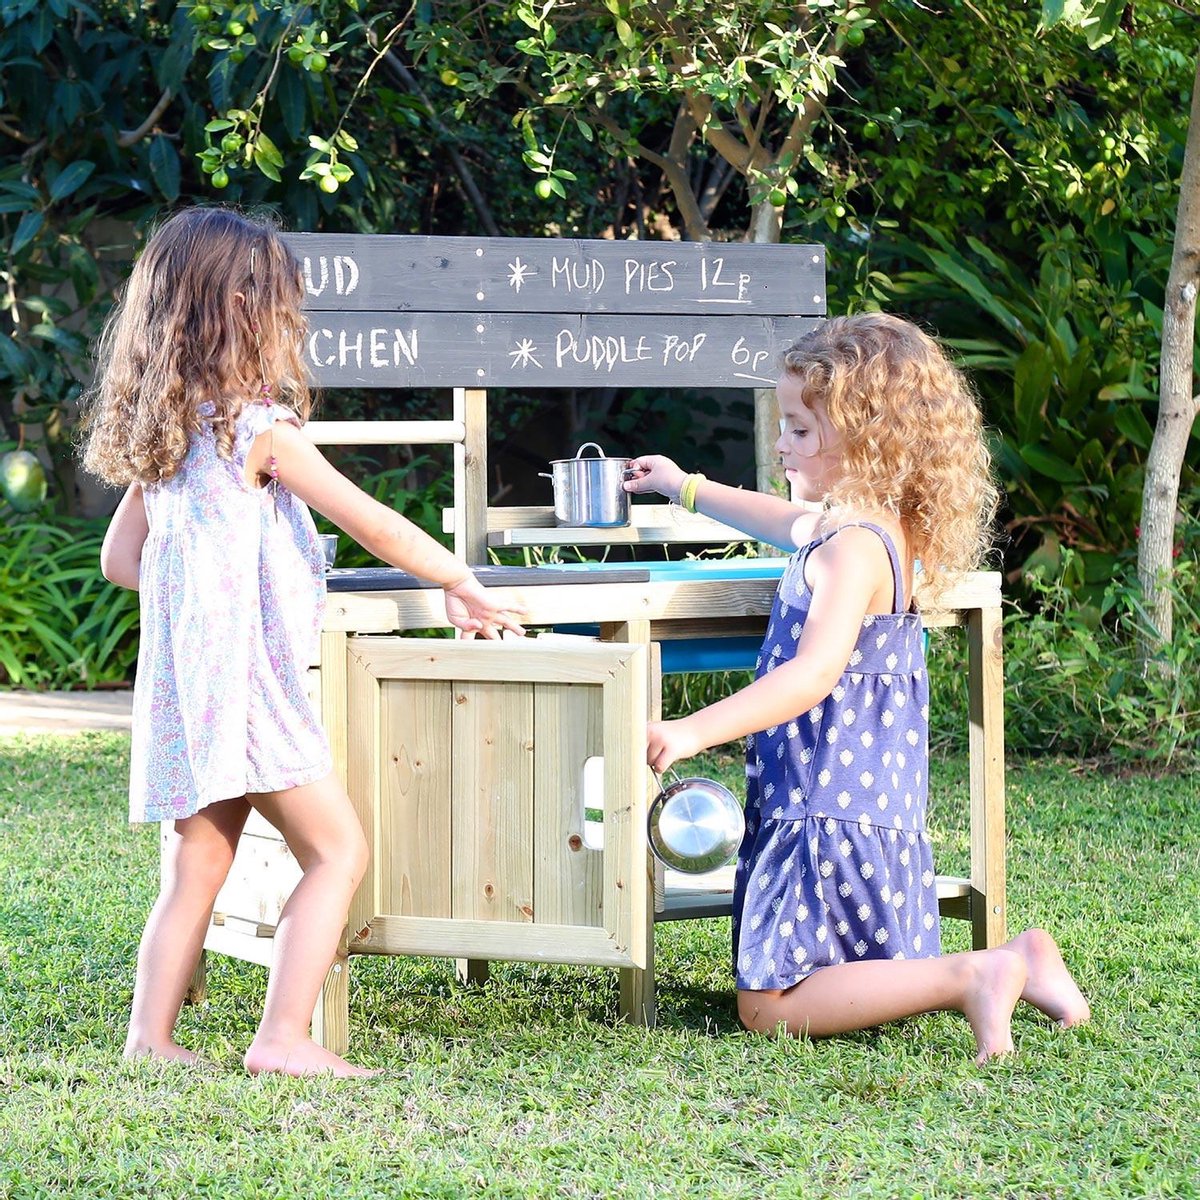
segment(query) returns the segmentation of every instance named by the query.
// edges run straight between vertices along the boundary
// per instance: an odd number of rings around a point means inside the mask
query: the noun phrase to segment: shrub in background
[[[55,516],[52,524],[29,516],[22,517],[0,504],[0,685],[34,688],[67,688],[123,681],[131,676],[137,650],[138,596],[106,582],[99,572],[99,556],[107,521]]]

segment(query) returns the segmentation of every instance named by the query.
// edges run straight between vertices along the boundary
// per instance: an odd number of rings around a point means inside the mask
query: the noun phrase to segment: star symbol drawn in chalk
[[[509,356],[514,360],[511,365],[514,370],[518,366],[525,368],[531,363],[540,369],[542,366],[535,356],[537,348],[530,338],[522,338],[517,344],[517,348],[509,352]]]
[[[515,261],[509,263],[509,276],[508,283],[519,294],[522,286],[528,278],[537,274],[537,270],[523,263],[518,255]]]

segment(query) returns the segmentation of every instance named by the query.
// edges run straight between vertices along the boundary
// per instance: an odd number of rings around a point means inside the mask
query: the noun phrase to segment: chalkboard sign
[[[320,234],[290,234],[285,238],[301,263],[309,325],[305,348],[318,385],[353,387],[465,386],[469,387],[654,386],[754,387],[774,383],[779,353],[825,314],[824,250],[821,246]]]

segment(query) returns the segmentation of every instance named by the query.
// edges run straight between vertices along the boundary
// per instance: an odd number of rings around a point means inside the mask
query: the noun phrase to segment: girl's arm
[[[519,610],[498,605],[461,559],[398,512],[370,497],[329,463],[307,436],[289,421],[278,420],[270,430],[257,437],[246,460],[247,481],[261,481],[266,477],[269,457],[274,454],[277,478],[288,490],[338,526],[371,553],[390,564],[441,586],[446,592],[447,615],[453,625],[469,633],[481,632],[490,637],[499,637],[503,628],[519,634],[524,632],[517,620]]]
[[[793,720],[826,698],[845,670],[861,630],[863,618],[872,610],[891,611],[891,563],[880,539],[868,530],[847,528],[810,554],[805,569],[814,594],[795,657],[732,695],[679,720],[650,723],[648,738],[648,763],[659,772],[702,751]],[[881,597],[881,589],[886,589],[886,607]]]
[[[808,540],[816,516],[783,498],[745,489],[731,487],[705,478],[696,488],[694,504],[697,511],[740,530],[757,540],[790,550]],[[671,460],[663,456],[651,455],[631,459],[628,478],[624,485],[627,491],[638,493],[654,491],[677,501],[686,474]]]
[[[101,572],[107,580],[117,585],[136,591],[139,586],[140,561],[143,547],[149,532],[141,485],[136,483],[130,485],[113,515],[103,541],[100,554]]]

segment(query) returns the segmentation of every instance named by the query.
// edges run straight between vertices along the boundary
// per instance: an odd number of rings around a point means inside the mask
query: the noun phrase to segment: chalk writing
[[[357,288],[360,276],[358,263],[348,255],[319,255],[316,259],[318,274],[316,282],[313,273],[314,260],[306,255],[301,262],[302,274],[306,293],[313,298],[321,296],[326,292],[329,282],[331,265],[333,276],[333,291],[336,296],[343,297],[351,295]]]

